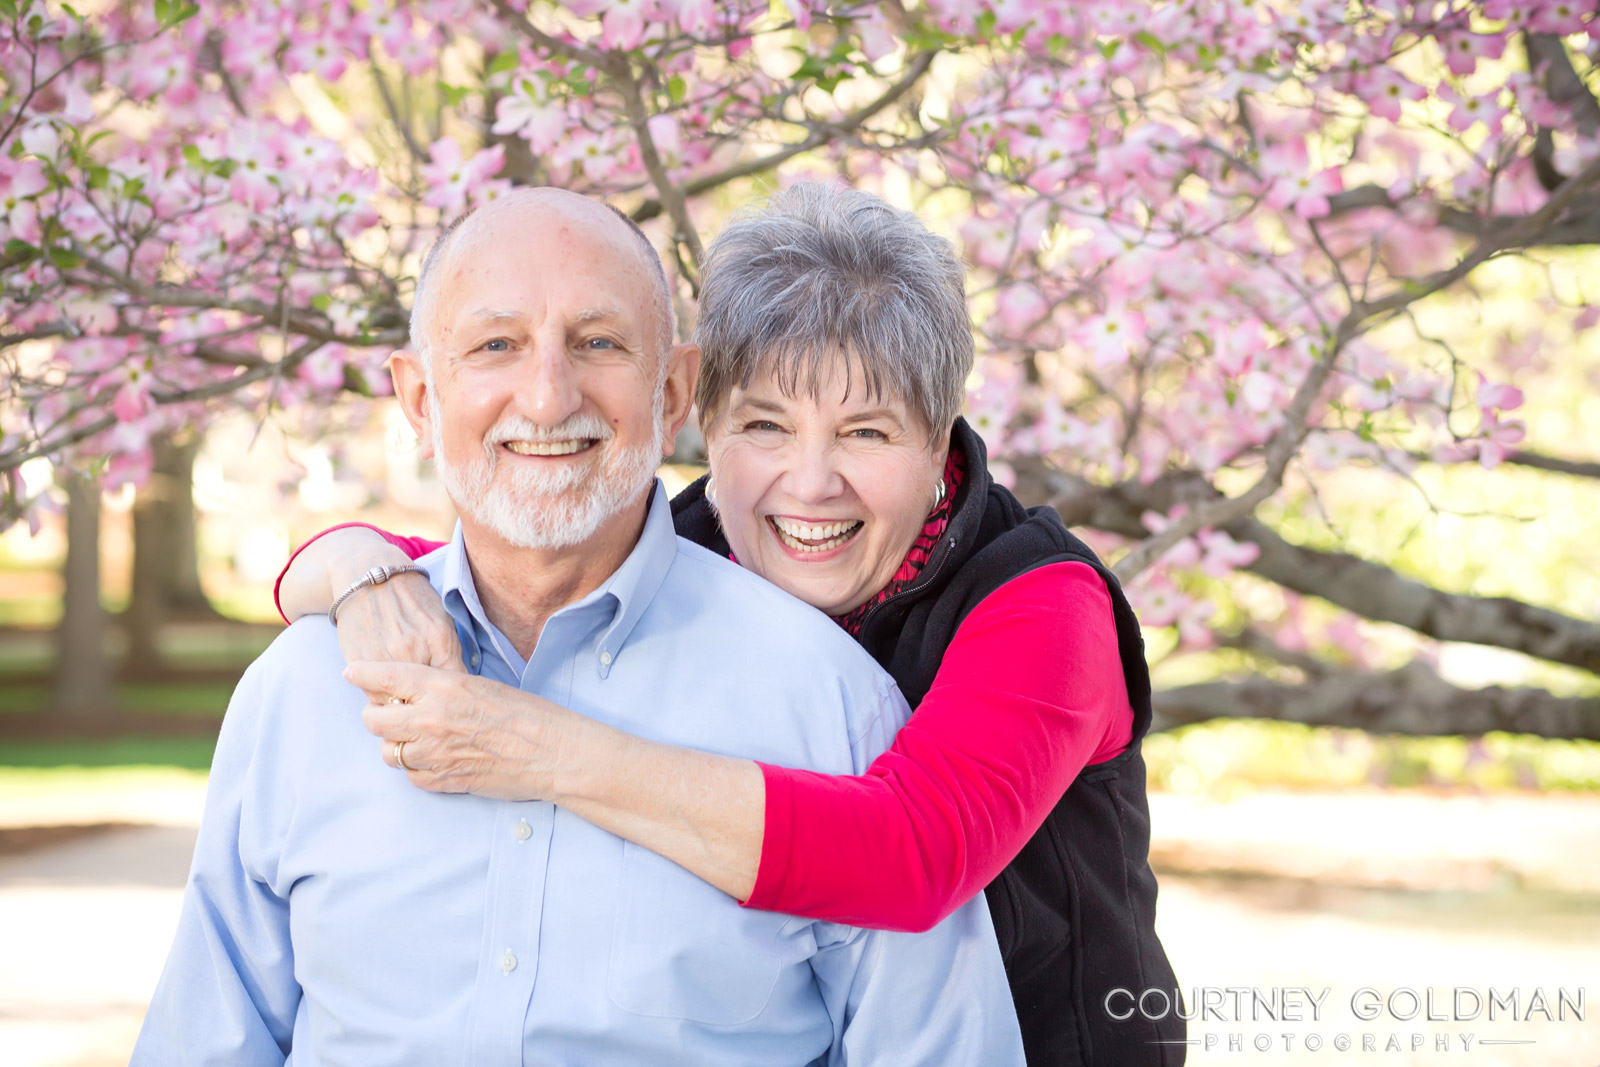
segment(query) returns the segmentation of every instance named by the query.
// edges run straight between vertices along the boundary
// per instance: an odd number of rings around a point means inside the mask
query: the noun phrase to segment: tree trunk
[[[157,555],[166,565],[163,582],[167,607],[177,616],[215,618],[216,614],[204,592],[200,581],[196,515],[193,498],[193,466],[202,442],[197,436],[183,444],[165,444],[157,449],[154,473],[165,479],[166,488],[157,501],[168,517],[164,546],[157,544]]]
[[[200,445],[198,439],[180,445],[162,438],[155,443],[152,476],[138,492],[132,513],[133,559],[129,603],[122,620],[129,641],[124,673],[132,676],[161,674],[162,662],[159,641],[164,625],[170,618],[215,616],[200,586],[192,478],[193,464]]]
[[[109,635],[108,616],[100,600],[100,495],[98,485],[74,478],[67,482],[67,549],[64,570],[63,614],[56,632],[56,660],[49,709],[52,716],[91,717],[110,713],[114,708],[113,672],[105,644]]]

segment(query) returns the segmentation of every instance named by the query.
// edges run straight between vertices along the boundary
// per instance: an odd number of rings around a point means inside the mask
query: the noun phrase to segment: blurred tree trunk
[[[159,638],[163,627],[170,618],[215,617],[215,613],[204,594],[199,577],[196,519],[192,490],[193,465],[200,446],[199,437],[181,444],[166,437],[155,442],[151,478],[138,492],[133,509],[133,559],[129,603],[122,620],[129,641],[125,673],[136,675],[161,672]]]
[[[74,477],[67,481],[67,549],[64,567],[63,615],[56,631],[56,659],[48,712],[56,716],[89,717],[108,713],[114,708],[113,669],[105,646],[109,635],[108,615],[100,601],[100,493],[98,485]]]

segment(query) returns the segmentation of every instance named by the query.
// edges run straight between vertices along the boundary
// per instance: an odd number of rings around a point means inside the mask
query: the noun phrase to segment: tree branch
[[[1503,462],[1581,477],[1600,479],[1600,462],[1574,460],[1522,450],[1510,452]]]
[[[1524,33],[1524,41],[1530,70],[1537,72],[1542,69],[1544,88],[1551,100],[1570,109],[1579,133],[1587,140],[1600,136],[1600,104],[1576,71],[1566,47],[1559,36],[1550,34]]]
[[[1464,642],[1500,647],[1600,674],[1600,624],[1515,600],[1444,592],[1378,564],[1347,553],[1325,552],[1291,543],[1253,517],[1245,517],[1219,527],[1236,540],[1258,545],[1261,555],[1244,569],[1299,593],[1316,596],[1371,620],[1394,623],[1438,640]],[[1185,473],[1161,478],[1147,487],[1130,482],[1107,488],[1039,465],[1017,464],[1020,494],[1028,502],[1042,500],[1054,505],[1069,525],[1083,525],[1131,539],[1147,535],[1140,516],[1150,510],[1166,513],[1182,502],[1191,505],[1217,493],[1197,475]]]
[[[1600,462],[1563,458],[1525,450],[1508,452],[1502,463],[1539,469],[1579,477],[1600,479]],[[1430,454],[1421,452],[1411,452],[1409,457],[1421,462],[1436,462]]]
[[[688,248],[693,265],[697,269],[704,256],[702,244],[688,211],[684,192],[672,180],[658,151],[648,125],[649,117],[638,82],[634,77],[626,55],[615,56],[607,69],[622,95],[625,111],[640,151],[641,162],[674,224],[676,241]]]
[[[532,42],[549,52],[563,58],[597,67],[604,66],[604,54],[557,39],[537,28],[527,17],[525,13],[516,9],[504,0],[492,0],[495,10]]]
[[[1600,740],[1600,697],[1558,697],[1542,689],[1490,686],[1476,691],[1452,686],[1421,662],[1388,673],[1338,672],[1299,687],[1262,678],[1199,684],[1154,693],[1155,730],[1220,718],[1261,718],[1323,726],[1353,727],[1373,732],[1421,736],[1476,735],[1494,731],[1534,734],[1546,738]]]
[[[929,69],[936,53],[920,53],[911,59],[904,74],[873,101],[835,123],[815,127],[807,137],[776,152],[731,166],[721,171],[686,182],[683,187],[684,196],[692,198],[731,181],[761,173],[774,168],[794,157],[824,145],[832,139],[852,132],[904,96]],[[643,222],[661,215],[664,206],[659,199],[645,200],[631,215],[636,222]]]

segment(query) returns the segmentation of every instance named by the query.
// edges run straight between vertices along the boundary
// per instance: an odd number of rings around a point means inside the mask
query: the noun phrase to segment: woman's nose
[[[789,491],[798,501],[810,503],[824,501],[837,496],[844,490],[844,480],[837,466],[831,449],[822,445],[807,445],[802,443],[795,453],[792,465],[788,473]]]

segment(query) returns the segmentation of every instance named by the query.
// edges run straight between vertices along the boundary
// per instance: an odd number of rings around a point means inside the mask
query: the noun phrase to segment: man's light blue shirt
[[[360,724],[364,697],[342,679],[343,656],[325,616],[299,620],[246,672],[231,701],[215,754],[206,809],[177,936],[132,1061],[138,1067],[202,1064],[469,1064],[1021,1064],[1020,1033],[983,895],[925,935],[877,932],[748,909],[676,865],[549,804],[427,793],[379,760],[379,741]],[[458,527],[453,542],[421,560],[455,620],[470,669],[649,739],[831,773],[862,773],[909,715],[894,682],[831,620],[733,564],[677,537],[658,483],[638,545],[601,588],[550,617],[527,664],[483,613]]]

